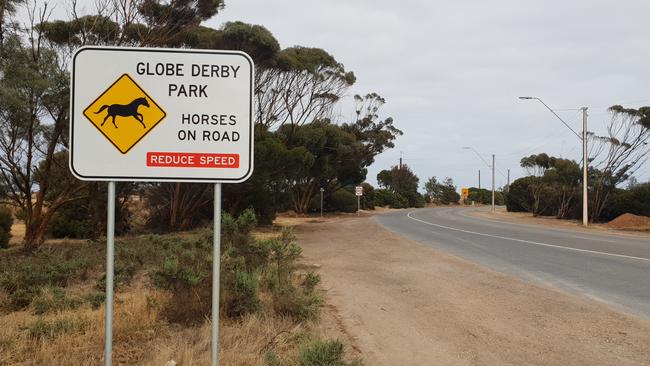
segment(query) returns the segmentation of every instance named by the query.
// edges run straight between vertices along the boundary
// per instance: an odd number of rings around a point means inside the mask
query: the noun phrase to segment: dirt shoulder
[[[380,227],[369,217],[354,218],[346,217],[302,224],[297,227],[298,240],[304,251],[304,262],[317,266],[327,293],[327,302],[334,311],[337,329],[350,340],[363,358],[366,365],[428,365],[433,364],[456,365],[650,365],[650,322],[611,310],[603,305],[501,275],[456,257],[403,238]]]
[[[506,222],[510,222],[527,225],[542,225],[555,228],[564,229],[568,229],[583,232],[591,232],[614,235],[630,236],[635,237],[650,238],[650,232],[646,231],[622,230],[609,227],[605,224],[591,223],[588,228],[583,227],[581,221],[573,220],[560,220],[553,217],[533,217],[531,213],[513,212],[508,212],[505,208],[501,207],[494,212],[490,212],[489,208],[468,210],[465,212],[468,216],[472,216],[492,220],[496,220]]]

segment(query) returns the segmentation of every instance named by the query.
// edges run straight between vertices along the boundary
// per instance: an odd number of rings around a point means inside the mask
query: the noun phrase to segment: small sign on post
[[[363,194],[363,187],[361,186],[356,186],[355,189],[355,194],[357,197],[357,201],[358,205],[357,214],[359,217],[360,213],[360,198]]]
[[[218,365],[219,298],[221,195],[221,183],[242,183],[253,173],[253,93],[254,67],[251,58],[243,52],[230,51],[101,47],[82,47],[74,53],[71,80],[70,157],[69,164],[72,174],[83,181],[109,181],[107,238],[105,366],[112,365],[112,314],[114,267],[114,210],[116,181],[194,182],[214,183],[214,214],[212,304],[212,336],[211,365]]]

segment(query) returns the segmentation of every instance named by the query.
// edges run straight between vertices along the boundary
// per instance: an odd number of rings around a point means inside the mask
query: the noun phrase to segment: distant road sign
[[[192,182],[233,183],[245,181],[253,172],[253,61],[243,52],[196,50],[102,47],[83,47],[74,54],[71,87],[70,169],[81,180],[135,181],[185,181]]]
[[[358,196],[363,196],[363,187],[361,186],[356,186],[355,189],[355,195]]]
[[[462,188],[461,191],[461,195],[463,198],[467,198],[469,195],[469,189],[467,188]]]

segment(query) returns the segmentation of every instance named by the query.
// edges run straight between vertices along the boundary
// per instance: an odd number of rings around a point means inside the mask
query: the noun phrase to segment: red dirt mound
[[[627,213],[620,216],[606,224],[606,226],[616,229],[638,230],[645,231],[650,231],[650,217],[644,216],[640,216],[632,214]]]

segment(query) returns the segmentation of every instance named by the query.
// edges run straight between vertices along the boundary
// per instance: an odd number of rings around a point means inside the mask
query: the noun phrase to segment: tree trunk
[[[171,195],[170,210],[170,214],[169,231],[177,231],[178,227],[178,214],[180,202],[180,195],[181,183],[174,183],[174,187],[173,191]]]
[[[24,248],[29,251],[32,251],[39,247],[45,240],[46,235],[49,222],[52,215],[50,212],[44,213],[35,211],[35,215],[29,220],[29,224],[26,223],[24,242]]]

